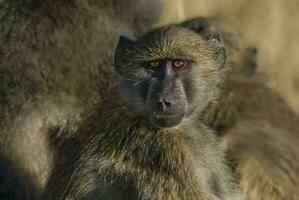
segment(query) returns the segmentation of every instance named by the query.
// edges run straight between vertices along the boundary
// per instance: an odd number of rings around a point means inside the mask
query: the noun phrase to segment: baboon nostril
[[[171,102],[169,101],[164,100],[160,100],[156,102],[156,104],[157,108],[163,111],[166,111],[168,107],[169,108],[171,106]]]
[[[166,107],[170,107],[171,105],[172,104],[168,101],[164,101],[164,103]]]

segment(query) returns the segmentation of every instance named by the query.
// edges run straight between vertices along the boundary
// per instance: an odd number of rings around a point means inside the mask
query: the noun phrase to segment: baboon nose
[[[157,108],[164,112],[170,107],[171,107],[172,103],[170,101],[166,100],[162,99],[164,100],[160,100],[156,102],[156,106],[159,107]]]

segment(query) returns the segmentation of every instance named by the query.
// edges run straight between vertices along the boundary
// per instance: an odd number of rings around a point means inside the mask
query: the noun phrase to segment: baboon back
[[[236,169],[239,177],[241,189],[247,199],[252,200],[272,199],[279,200],[289,199],[294,200],[298,198],[299,178],[299,134],[299,118],[277,94],[272,89],[268,88],[264,82],[257,79],[240,77],[231,81],[227,92],[220,101],[220,103],[211,110],[209,121],[210,125],[219,131],[222,136],[222,146],[236,162]]]

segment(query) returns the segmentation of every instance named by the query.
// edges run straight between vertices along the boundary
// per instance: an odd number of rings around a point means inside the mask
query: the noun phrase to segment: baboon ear
[[[125,62],[128,56],[128,50],[130,47],[134,42],[134,41],[124,36],[120,36],[115,52],[114,59],[114,64],[116,72],[119,73],[121,72],[122,63]]]
[[[227,57],[226,52],[223,41],[218,33],[216,33],[208,37],[208,42],[210,43],[214,46],[215,50],[214,52],[216,61],[219,63],[220,63],[221,68],[222,66],[223,68],[226,64]]]
[[[124,36],[120,36],[119,39],[116,49],[116,55],[120,55],[124,54],[127,49],[132,45],[134,41]]]

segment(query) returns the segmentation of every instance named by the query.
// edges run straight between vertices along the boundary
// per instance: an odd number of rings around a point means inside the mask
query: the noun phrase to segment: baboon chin
[[[115,85],[99,107],[83,122],[73,138],[65,145],[61,146],[61,153],[42,199],[111,199],[192,200],[241,199],[240,195],[226,163],[224,154],[220,148],[215,135],[203,122],[195,120],[204,110],[207,105],[219,97],[221,92],[221,86],[225,81],[227,68],[226,63],[226,54],[222,42],[217,34],[205,39],[194,32],[187,29],[176,27],[169,27],[152,31],[136,41],[121,36],[115,55],[115,68],[118,77],[115,81]],[[65,154],[70,151],[70,155]]]

